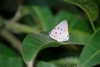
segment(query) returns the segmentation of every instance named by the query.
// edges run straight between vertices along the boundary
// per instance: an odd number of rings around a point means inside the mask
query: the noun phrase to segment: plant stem
[[[30,27],[26,25],[18,23],[11,23],[9,27],[10,29],[11,30],[20,32],[29,33],[36,32],[34,33],[39,33],[40,31],[32,27]]]
[[[92,21],[90,19],[90,23],[92,27],[94,32],[96,32],[96,29]]]

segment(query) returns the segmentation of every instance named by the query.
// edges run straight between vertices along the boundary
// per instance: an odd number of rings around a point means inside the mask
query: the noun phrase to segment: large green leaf
[[[99,28],[96,33],[95,32],[89,41],[84,48],[80,57],[80,58],[79,62],[78,67],[91,67],[92,66],[100,63],[100,28]]]
[[[22,48],[22,52],[24,60],[28,66],[31,62],[31,64],[32,66],[33,64],[32,63],[34,63],[34,61],[38,52],[42,49],[50,46],[59,46],[59,44],[55,41],[50,38],[47,34],[42,33],[38,34],[33,33],[28,35],[27,35],[23,42]],[[50,44],[51,43],[53,44]]]
[[[64,0],[62,1],[68,2],[74,4],[79,7],[83,9],[86,13],[91,21],[94,21],[98,16],[99,11],[97,5],[91,0]]]

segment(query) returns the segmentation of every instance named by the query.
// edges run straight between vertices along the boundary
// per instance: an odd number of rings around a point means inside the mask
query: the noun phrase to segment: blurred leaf
[[[69,29],[70,35],[70,41],[76,44],[82,45],[86,45],[86,44],[90,38],[91,34],[86,32],[80,31],[82,30]]]
[[[37,25],[34,21],[33,17],[30,15],[26,15],[21,18],[21,22],[32,27],[36,27]]]
[[[59,23],[63,20],[67,20],[68,21],[68,25],[69,27],[70,20],[74,18],[72,17],[75,16],[71,13],[67,11],[63,10],[59,11],[55,16],[55,18],[51,26],[50,25],[50,30],[53,28]]]
[[[94,1],[96,3],[99,8],[100,8],[100,1],[98,0],[91,0]]]
[[[19,57],[17,53],[14,52],[14,51],[7,47],[1,44],[0,45],[0,67],[22,67],[22,61],[21,57]]]
[[[84,48],[80,57],[80,58],[79,62],[78,67],[91,67],[92,66],[100,63],[100,28],[99,28],[96,33],[95,32],[89,41]]]
[[[0,67],[22,67],[22,61],[21,57],[0,57]]]
[[[1,28],[4,24],[3,18],[0,16],[0,26]]]
[[[65,57],[67,58],[62,58],[58,60],[54,60],[50,61],[52,63],[57,65],[61,65],[70,64],[74,64],[74,65],[78,63],[78,57]]]
[[[48,25],[51,25],[51,22],[53,22],[53,18],[50,8],[46,6],[34,6],[30,7],[27,7],[27,8],[33,16],[34,16],[38,19],[40,26],[41,27],[43,31],[47,31],[49,29]]]
[[[54,64],[46,62],[41,61],[41,62],[38,63],[36,67],[58,67],[54,65]]]
[[[4,56],[7,57],[11,57],[18,56],[18,54],[14,51],[2,44],[0,44],[0,57]]]
[[[73,4],[79,7],[85,11],[88,16],[90,20],[90,21],[94,21],[98,16],[99,11],[97,5],[91,0],[76,0],[78,1],[74,0],[63,0],[64,2],[68,2]]]

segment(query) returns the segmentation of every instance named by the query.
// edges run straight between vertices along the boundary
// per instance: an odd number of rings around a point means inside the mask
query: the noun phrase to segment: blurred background
[[[69,25],[69,30],[70,36],[71,41],[81,45],[68,46],[70,45],[65,46],[65,45],[57,47],[54,48],[54,47],[47,48],[39,52],[39,53],[36,59],[35,66],[38,67],[37,64],[39,60],[51,62],[59,66],[64,67],[69,67],[74,66],[78,63],[78,59],[82,50],[84,46],[83,44],[86,44],[88,40],[90,37],[94,32],[91,25],[89,20],[85,12],[80,8],[72,4],[58,0],[0,0],[0,67],[5,67],[7,66],[12,67],[12,66],[16,67],[24,67],[26,66],[21,57],[20,50],[21,52],[21,44],[23,41],[26,35],[32,32],[37,33],[44,31],[48,33],[60,22],[63,20],[67,20]],[[100,18],[99,20],[100,14],[97,19],[94,22],[96,29],[100,26],[100,22],[99,24]],[[100,1],[98,0],[93,0],[91,1],[95,2],[98,7],[100,7]],[[14,66],[15,64],[17,66]]]

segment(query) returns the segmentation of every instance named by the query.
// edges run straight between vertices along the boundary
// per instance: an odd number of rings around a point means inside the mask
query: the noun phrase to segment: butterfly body
[[[59,42],[69,41],[69,36],[68,29],[68,25],[66,20],[63,21],[56,26],[49,34],[51,38],[58,41]]]

